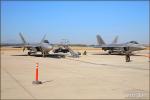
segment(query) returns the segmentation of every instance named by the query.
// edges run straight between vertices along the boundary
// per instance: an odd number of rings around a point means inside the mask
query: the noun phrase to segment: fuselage
[[[128,43],[120,44],[113,44],[102,46],[102,50],[107,51],[108,49],[109,54],[114,53],[120,53],[118,54],[122,53],[126,53],[126,51],[130,51],[131,52],[136,51],[143,50],[146,48],[142,45],[137,43],[133,43],[127,42]]]
[[[41,47],[43,51],[44,50],[46,52],[48,52],[52,50],[53,48],[53,46],[48,43],[41,43]]]

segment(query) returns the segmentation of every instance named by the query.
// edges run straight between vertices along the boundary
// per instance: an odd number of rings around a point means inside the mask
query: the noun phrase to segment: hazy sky
[[[18,43],[22,43],[18,33],[22,31],[25,37],[28,42],[39,42],[42,38],[44,34],[47,34],[46,38],[52,43],[59,43],[63,39],[68,39],[72,43],[92,44],[96,44],[96,34],[100,34],[102,36],[106,43],[110,43],[116,35],[119,35],[119,43],[126,42],[131,40],[135,40],[141,43],[149,43],[149,1],[120,1],[122,2],[116,1],[69,1],[31,1],[3,1],[1,4],[1,42]]]

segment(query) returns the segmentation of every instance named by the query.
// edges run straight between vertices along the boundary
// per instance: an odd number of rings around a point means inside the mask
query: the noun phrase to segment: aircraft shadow
[[[58,59],[66,57],[64,56],[66,55],[56,54],[52,54],[46,55],[46,57],[44,57],[40,54],[33,54],[29,56],[40,57],[47,58],[47,57],[54,58],[58,58]],[[23,55],[10,55],[13,56],[27,56],[29,55],[25,54]]]
[[[125,56],[125,54],[110,54],[112,55]],[[105,53],[107,54],[91,54],[94,55],[111,55],[109,54]],[[131,56],[143,56],[143,55],[131,54]]]
[[[106,53],[102,54],[91,54],[94,55],[115,55],[122,56],[126,56],[123,54],[111,54]]]

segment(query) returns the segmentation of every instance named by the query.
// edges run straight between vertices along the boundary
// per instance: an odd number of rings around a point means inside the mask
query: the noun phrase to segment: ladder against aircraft
[[[69,51],[72,56],[72,57],[77,58],[79,57],[79,54],[78,54],[72,50],[69,46],[65,46],[65,48],[69,50]]]

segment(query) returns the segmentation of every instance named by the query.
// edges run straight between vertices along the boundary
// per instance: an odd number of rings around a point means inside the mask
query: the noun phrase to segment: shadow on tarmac
[[[124,56],[126,55],[124,54],[112,54],[104,53],[102,54],[98,53],[96,54],[91,54],[94,55],[111,55],[109,56],[113,55]],[[130,55],[133,56],[142,56],[144,55],[132,54]]]
[[[51,82],[54,80],[50,80],[48,81],[44,81],[41,83],[46,83]]]
[[[88,61],[86,61],[80,60],[67,58],[65,59],[72,60],[84,63],[96,65],[100,65],[107,66],[107,67],[111,66],[109,67],[121,68],[126,69],[124,68],[131,69],[144,70],[150,70],[148,69],[141,68],[129,66],[125,66],[121,65],[123,66],[118,65],[106,64],[101,63],[101,64],[100,63],[96,63]],[[130,63],[132,61],[131,59]],[[129,62],[128,61],[128,63],[129,63]]]
[[[44,57],[40,54],[33,54],[31,55],[30,56],[39,57],[48,58],[46,57],[55,58],[61,59],[59,58],[65,58],[65,55],[59,54],[51,54],[47,55]],[[13,56],[29,56],[29,55],[25,54],[23,55],[10,55]]]

